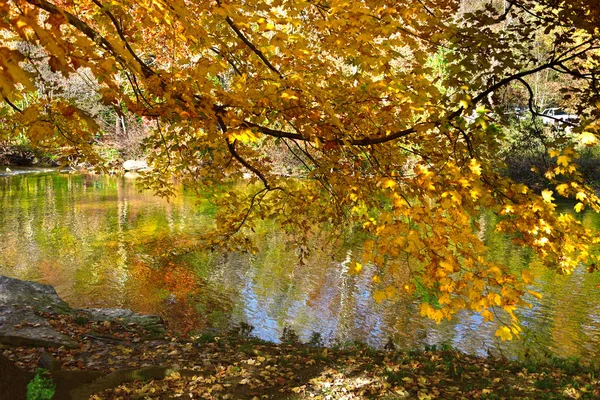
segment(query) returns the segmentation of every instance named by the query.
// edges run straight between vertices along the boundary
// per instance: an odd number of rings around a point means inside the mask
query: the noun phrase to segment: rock
[[[131,310],[114,308],[96,308],[92,309],[77,309],[73,310],[79,315],[83,315],[92,321],[116,321],[125,325],[132,324],[136,324],[146,329],[155,333],[165,333],[166,331],[163,319],[157,315],[144,315],[135,313]]]
[[[8,305],[0,305],[0,343],[12,346],[25,346],[54,347],[77,348],[77,343],[67,336],[60,333],[53,327],[49,323],[46,319],[41,316],[36,314],[33,308]]]
[[[124,178],[129,179],[136,179],[141,175],[137,172],[133,171],[127,171],[123,176]]]
[[[24,281],[0,275],[0,344],[19,346],[61,347],[72,348],[77,347],[77,343],[69,337],[58,332],[38,313],[45,312],[56,314],[76,314],[94,321],[116,321],[124,325],[135,324],[141,326],[154,335],[164,334],[166,330],[162,318],[157,315],[144,315],[135,313],[131,310],[119,309],[73,309],[65,302],[61,300],[52,286],[29,281]]]
[[[148,165],[145,160],[128,160],[123,163],[123,169],[127,171],[132,171],[143,170],[148,168]]]
[[[56,331],[45,318],[35,312],[46,312],[64,314],[72,312],[68,304],[60,299],[52,286],[28,281],[23,281],[0,275],[0,343],[13,346],[20,346],[25,345],[32,346],[76,348],[77,344],[71,338]]]
[[[31,281],[24,281],[4,276],[0,276],[0,305],[14,305],[24,307],[31,307],[33,310],[61,314],[67,314],[72,312],[71,307],[58,296],[55,290],[52,286]]]

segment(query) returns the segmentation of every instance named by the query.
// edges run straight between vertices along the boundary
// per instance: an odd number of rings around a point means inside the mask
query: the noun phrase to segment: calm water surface
[[[0,170],[0,274],[48,283],[54,286],[63,299],[77,307],[123,307],[142,312],[159,313],[167,318],[172,327],[184,332],[199,332],[211,328],[222,330],[242,321],[254,326],[253,336],[277,342],[285,325],[289,325],[306,341],[314,331],[320,333],[326,344],[358,340],[380,348],[391,336],[399,347],[408,349],[430,344],[447,343],[465,352],[483,355],[500,353],[510,357],[544,357],[551,353],[600,361],[600,276],[579,271],[569,276],[560,276],[540,268],[530,251],[513,247],[507,239],[491,233],[494,222],[491,218],[480,221],[493,258],[507,262],[515,272],[526,266],[534,271],[539,282],[531,288],[544,294],[542,300],[529,299],[534,307],[520,311],[525,333],[519,341],[501,343],[494,336],[496,323],[487,322],[477,313],[464,312],[452,320],[436,324],[420,317],[415,300],[407,297],[379,304],[372,300],[374,267],[366,266],[360,275],[348,274],[348,267],[353,256],[362,253],[351,234],[333,250],[318,249],[311,252],[304,265],[298,266],[294,250],[286,247],[284,234],[267,223],[256,230],[257,240],[263,250],[255,255],[194,250],[197,236],[211,227],[213,208],[182,189],[177,197],[168,202],[136,188],[135,181],[123,178],[15,171]],[[600,216],[585,212],[581,217],[587,226],[600,228]]]

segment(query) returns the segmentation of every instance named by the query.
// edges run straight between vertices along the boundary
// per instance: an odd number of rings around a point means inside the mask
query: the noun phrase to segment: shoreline
[[[103,390],[91,394],[91,399],[126,399],[141,398],[170,399],[175,393],[185,398],[232,399],[304,399],[417,398],[421,399],[452,398],[590,398],[600,398],[600,379],[594,365],[586,366],[576,360],[555,358],[546,363],[510,361],[504,358],[470,356],[445,346],[401,352],[390,349],[386,351],[372,349],[359,342],[343,347],[326,348],[293,342],[274,344],[243,335],[209,333],[187,340],[170,335],[146,340],[140,327],[81,320],[72,315],[48,315],[53,325],[79,343],[76,348],[3,347],[1,353],[31,377],[44,357],[55,367],[46,376],[57,381],[57,398],[65,398],[65,391],[79,390],[88,383],[81,383],[84,376],[93,376],[97,387]]]

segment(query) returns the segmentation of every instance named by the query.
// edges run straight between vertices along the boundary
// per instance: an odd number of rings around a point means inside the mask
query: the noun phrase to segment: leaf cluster
[[[380,302],[402,291],[427,293],[420,313],[439,321],[467,307],[492,320],[499,309],[508,317],[506,330],[497,332],[504,340],[520,332],[513,309],[526,305],[527,280],[513,274],[504,265],[490,261],[475,222],[486,211],[499,216],[498,230],[513,236],[515,243],[533,248],[547,266],[569,273],[580,263],[596,263],[598,238],[570,214],[556,212],[553,194],[576,199],[575,211],[600,210],[600,201],[578,167],[578,146],[561,146],[557,139],[546,144],[553,163],[543,174],[550,188],[541,193],[504,175],[501,154],[502,133],[497,98],[504,91],[519,86],[534,113],[534,77],[546,72],[564,77],[563,94],[577,94],[574,107],[581,112],[582,124],[572,130],[582,146],[594,147],[598,145],[600,38],[596,1],[509,0],[500,8],[497,2],[478,2],[467,12],[459,0],[363,1],[332,0],[327,2],[265,1],[94,1],[0,0],[0,95],[5,105],[0,111],[1,124],[27,136],[33,144],[59,146],[67,158],[101,163],[92,143],[100,127],[87,108],[62,93],[42,94],[42,83],[48,80],[40,65],[66,77],[84,72],[95,79],[92,85],[102,106],[135,114],[147,127],[145,145],[151,169],[143,182],[161,196],[172,196],[175,179],[207,195],[217,208],[216,230],[204,238],[207,246],[236,250],[256,250],[245,234],[255,228],[257,221],[271,219],[293,233],[300,253],[305,251],[306,238],[319,233],[325,225],[361,230],[370,237],[360,262],[388,272],[375,295]],[[254,189],[250,195],[236,187],[223,191],[220,185],[243,179]],[[539,51],[537,36],[543,36],[545,51]],[[294,177],[281,171],[297,171]]]

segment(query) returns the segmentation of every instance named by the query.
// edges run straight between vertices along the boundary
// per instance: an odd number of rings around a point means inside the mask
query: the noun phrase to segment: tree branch
[[[119,36],[124,43],[126,48],[132,56],[139,64],[145,77],[147,78],[156,74],[147,64],[143,62],[130,46],[128,42],[120,25],[114,16],[100,1],[96,0],[92,0],[109,18],[113,24]]]
[[[277,130],[266,127],[247,121],[243,121],[242,126],[255,129],[268,136],[298,140],[307,142],[316,139],[323,143],[327,142],[341,146],[345,145],[364,146],[369,146],[389,142],[417,132],[417,127],[424,127],[428,126],[432,127],[436,127],[442,124],[438,121],[432,122],[425,122],[417,124],[413,127],[395,132],[385,136],[379,136],[371,138],[355,139],[333,139],[333,140],[322,137],[308,137],[301,134]]]
[[[20,109],[10,101],[7,97],[3,96],[4,101],[8,104],[11,108],[20,113],[24,112]]]
[[[246,168],[255,174],[263,183],[265,188],[271,190],[270,186],[267,180],[263,174],[257,169],[251,165],[236,152],[235,146],[236,140],[231,141],[227,138],[225,138],[227,145],[229,151],[233,158],[234,158],[241,164]],[[226,133],[227,127],[223,120],[221,116],[217,116],[218,123],[220,128],[223,133]]]
[[[65,17],[69,23],[71,25],[81,32],[91,40],[99,45],[107,51],[119,61],[122,65],[127,65],[127,62],[119,55],[110,42],[84,22],[72,14],[59,8],[45,0],[24,0],[28,3],[34,6],[42,9],[53,15],[59,15]]]
[[[281,78],[283,78],[283,76],[279,70],[271,64],[269,60],[265,57],[261,50],[258,49],[243,33],[236,25],[232,19],[228,15],[225,20],[231,28],[236,34],[263,62],[269,69],[275,73]],[[220,5],[220,1],[216,2]]]
[[[269,183],[261,172],[256,168],[251,165],[238,154],[235,147],[236,140],[230,141],[226,139],[228,149],[232,156],[246,168],[255,174],[263,183],[266,189],[271,189]]]
[[[229,65],[233,68],[235,72],[238,76],[242,76],[242,74],[241,72],[235,64],[230,58],[225,56],[219,49],[215,47],[211,47],[210,49],[216,54],[218,55],[227,61]]]

